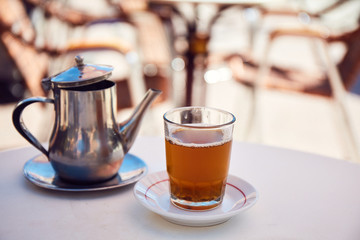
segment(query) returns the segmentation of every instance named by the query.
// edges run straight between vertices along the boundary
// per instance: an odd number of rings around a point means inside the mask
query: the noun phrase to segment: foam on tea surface
[[[182,145],[188,147],[207,147],[221,145],[225,143],[224,136],[223,132],[220,130],[198,129],[190,129],[182,130],[184,129],[180,129],[170,134],[170,137],[167,138],[167,140],[174,144]]]

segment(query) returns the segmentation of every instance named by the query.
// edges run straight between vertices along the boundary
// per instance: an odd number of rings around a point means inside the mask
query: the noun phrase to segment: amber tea
[[[169,175],[171,194],[173,199],[179,199],[194,202],[209,202],[220,203],[220,197],[225,189],[226,180],[228,172],[231,146],[231,141],[225,142],[215,141],[221,139],[221,132],[209,131],[201,131],[192,130],[188,131],[178,131],[172,135],[181,142],[177,142],[166,139],[166,147],[167,169]],[[208,209],[200,204],[199,206],[192,206],[191,209],[198,210]],[[185,205],[181,204],[181,201],[175,201],[175,204],[184,208],[189,208]]]

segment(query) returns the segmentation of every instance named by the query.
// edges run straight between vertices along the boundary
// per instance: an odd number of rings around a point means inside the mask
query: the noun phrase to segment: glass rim
[[[219,128],[230,125],[235,123],[236,119],[234,115],[232,113],[225,110],[220,109],[211,107],[199,106],[187,106],[185,107],[178,107],[171,109],[164,113],[163,118],[165,122],[170,123],[175,125],[180,126],[197,129],[202,129]],[[207,109],[220,112],[231,116],[231,120],[221,124],[214,124],[201,126],[197,125],[185,124],[178,123],[170,120],[165,116],[168,115],[168,114],[176,111],[181,111],[186,110],[189,109]]]

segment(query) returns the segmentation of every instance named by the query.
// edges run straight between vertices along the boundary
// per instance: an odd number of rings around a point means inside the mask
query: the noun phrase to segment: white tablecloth
[[[349,240],[360,239],[360,165],[316,155],[284,149],[246,143],[234,142],[230,169],[230,173],[240,177],[252,184],[257,189],[260,196],[259,201],[250,209],[219,225],[201,228],[180,226],[168,222],[161,217],[147,210],[137,202],[132,192],[134,184],[118,189],[95,192],[60,192],[40,188],[27,181],[22,173],[24,163],[39,152],[32,147],[0,152],[0,239],[151,239],[336,239]],[[159,137],[139,137],[130,152],[144,160],[148,165],[149,173],[165,170],[164,140]]]

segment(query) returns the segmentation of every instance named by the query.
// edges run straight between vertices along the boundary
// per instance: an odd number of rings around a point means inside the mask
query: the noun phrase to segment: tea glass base
[[[222,202],[222,198],[220,197],[217,199],[210,201],[198,202],[194,202],[186,200],[179,199],[173,196],[171,196],[170,199],[171,202],[174,206],[179,208],[183,210],[192,211],[205,211],[214,209],[218,207],[221,203]]]

